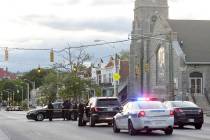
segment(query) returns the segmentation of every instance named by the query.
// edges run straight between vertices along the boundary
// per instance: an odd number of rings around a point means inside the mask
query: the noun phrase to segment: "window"
[[[104,74],[103,77],[103,83],[107,83],[108,82],[106,74]]]
[[[109,83],[112,83],[113,81],[112,73],[109,73]]]
[[[164,47],[160,47],[158,50],[156,56],[157,54],[156,64],[156,68],[157,68],[156,72],[157,84],[162,85],[165,83],[165,70],[166,68],[165,63],[166,65],[165,56],[165,49]]]
[[[101,84],[101,75],[98,75],[98,84]]]

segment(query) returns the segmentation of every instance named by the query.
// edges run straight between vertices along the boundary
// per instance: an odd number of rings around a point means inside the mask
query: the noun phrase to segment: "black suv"
[[[89,99],[89,101],[84,108],[84,110],[81,115],[81,112],[78,113],[80,114],[79,116],[78,125],[80,126],[85,126],[88,121],[91,127],[95,126],[96,123],[108,123],[108,125],[112,125],[113,116],[118,112],[119,112],[120,104],[118,100],[118,98],[114,97],[93,97]]]
[[[195,104],[191,102],[187,101],[167,101],[163,103],[169,108],[174,110],[174,124],[179,126],[179,128],[183,128],[185,124],[186,125],[192,125],[197,129],[201,129],[204,121],[203,117],[203,113],[202,109]]]

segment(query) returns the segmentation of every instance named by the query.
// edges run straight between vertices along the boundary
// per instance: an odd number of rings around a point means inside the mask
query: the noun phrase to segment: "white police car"
[[[145,131],[148,133],[152,132],[154,130],[160,130],[164,131],[166,135],[170,135],[173,133],[174,117],[174,113],[173,111],[168,109],[159,101],[151,101],[147,98],[142,98],[135,101],[131,101],[125,104],[119,113],[116,114],[113,119],[113,130],[115,133],[119,133],[121,129],[122,130],[128,130],[129,134],[131,135],[135,135],[137,131]]]

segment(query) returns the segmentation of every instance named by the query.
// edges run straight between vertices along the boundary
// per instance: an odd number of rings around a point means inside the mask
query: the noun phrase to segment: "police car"
[[[128,130],[128,131],[130,135],[134,135],[139,131],[145,131],[148,133],[152,132],[154,130],[160,130],[164,131],[166,135],[170,135],[173,133],[174,117],[174,113],[173,111],[168,109],[159,101],[152,101],[148,98],[140,98],[134,101],[130,101],[124,105],[121,109],[121,111],[114,116],[113,121],[113,129],[114,133],[119,133],[121,129],[122,130]]]

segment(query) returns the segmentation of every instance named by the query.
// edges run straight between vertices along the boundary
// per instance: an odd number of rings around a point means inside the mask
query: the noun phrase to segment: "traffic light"
[[[41,70],[40,65],[37,70],[38,73],[41,73]]]
[[[51,49],[50,54],[50,62],[54,62],[54,51],[55,50]]]
[[[7,55],[9,55],[8,52],[8,48],[5,48],[4,53],[5,53],[4,57],[5,56],[4,60],[7,61],[8,61],[9,56]]]
[[[145,72],[149,72],[150,68],[148,63],[144,65],[144,70]]]

